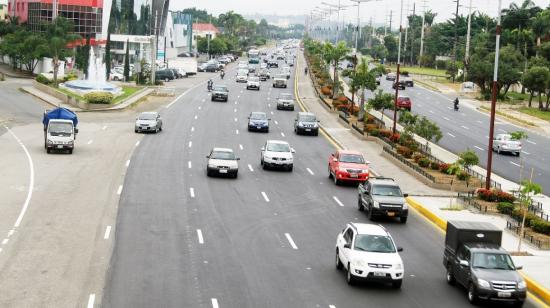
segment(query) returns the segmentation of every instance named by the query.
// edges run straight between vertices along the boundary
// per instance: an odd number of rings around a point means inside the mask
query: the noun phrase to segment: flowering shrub
[[[440,163],[439,166],[439,170],[443,173],[447,173],[447,171],[450,165],[446,163]]]
[[[395,149],[397,149],[397,153],[407,158],[410,158],[412,155],[412,150],[409,148],[405,146],[399,146]]]
[[[418,165],[421,167],[425,168],[429,166],[430,164],[430,160],[428,158],[424,157],[423,157],[418,160]]]
[[[380,135],[384,137],[388,138],[392,135],[392,131],[387,129],[381,129],[380,131]]]
[[[432,161],[430,164],[430,168],[433,170],[439,170],[440,166],[441,165],[437,162]]]
[[[336,99],[342,103],[346,103],[347,104],[349,102],[347,97],[343,95],[341,95]]]
[[[479,198],[485,201],[494,202],[503,202],[512,203],[517,199],[511,194],[506,192],[494,190],[490,190],[481,188],[476,191],[478,192],[477,193]]]
[[[374,123],[374,116],[373,116],[369,114],[365,113],[365,117],[366,121],[364,122],[371,124],[369,123]]]
[[[392,134],[390,137],[390,140],[395,143],[396,142],[398,142],[400,138],[400,134],[398,133],[394,133],[396,134]]]
[[[413,157],[413,160],[417,163],[418,163],[420,159],[424,158],[424,156],[420,153],[415,153]]]
[[[462,181],[469,180],[467,179],[471,176],[465,171],[462,171],[456,174],[458,179]]]
[[[498,202],[507,202],[512,203],[517,199],[512,194],[505,192],[501,191],[497,191],[496,194],[496,198]]]
[[[327,86],[325,86],[321,88],[321,93],[324,95],[330,95],[331,93],[331,89]]]

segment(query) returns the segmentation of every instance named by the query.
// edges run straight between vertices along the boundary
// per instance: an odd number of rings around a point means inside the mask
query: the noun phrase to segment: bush
[[[371,134],[369,135],[376,137],[378,137],[380,134],[379,129],[374,129],[368,133]]]
[[[419,159],[418,164],[421,167],[425,168],[429,166],[430,164],[430,160],[428,159],[429,158],[423,157]]]
[[[413,157],[413,159],[417,164],[421,158],[425,158],[423,157],[425,156],[420,153],[415,153]]]
[[[488,189],[482,188],[481,188],[477,190],[477,194],[479,199],[490,202],[494,202],[497,200],[496,195],[493,191]]]
[[[108,92],[91,92],[86,94],[85,93],[84,97],[88,103],[95,104],[111,104],[114,98],[113,94]]]
[[[463,181],[468,180],[468,179],[470,176],[466,171],[462,171],[457,174],[457,178],[461,181]]]
[[[518,221],[521,222],[523,218],[523,210],[519,207],[515,207],[512,211],[511,215],[509,215]],[[525,221],[525,225],[527,226],[531,226],[531,221],[535,220],[540,219],[539,217],[531,213],[527,212],[526,214]]]
[[[41,74],[39,74],[36,78],[35,80],[40,83],[43,84],[47,85],[51,84],[51,82],[48,78]]]
[[[459,165],[455,163],[456,164],[451,164],[447,169],[447,174],[451,175],[455,175],[459,173],[461,170],[460,166]]]
[[[499,202],[497,206],[497,210],[501,213],[504,214],[511,215],[513,210],[514,210],[514,204],[509,202]]]
[[[375,120],[374,116],[371,115],[367,113],[365,113],[365,118],[364,120],[365,122],[371,124],[369,123],[374,123],[374,118]]]
[[[337,109],[341,107],[340,106],[344,105],[339,101],[340,100],[334,99],[332,102],[332,104],[333,108]]]
[[[331,93],[331,89],[327,86],[323,86],[321,89],[321,93],[324,95],[330,95]]]
[[[439,170],[440,168],[440,164],[437,162],[432,161],[430,164],[430,168],[433,170]]]
[[[496,194],[496,198],[498,202],[505,202],[512,203],[517,199],[512,194],[505,192],[501,191],[497,191]]]
[[[368,132],[370,132],[374,130],[378,130],[378,125],[374,124],[366,124],[365,126],[365,130]]]
[[[532,219],[530,222],[530,227],[536,232],[541,233],[546,235],[550,235],[550,222],[547,221],[539,218],[535,218],[537,219]]]
[[[407,76],[409,75],[409,72],[407,71],[400,71],[400,75]]]
[[[387,129],[381,129],[380,131],[380,135],[384,137],[388,138],[392,135],[392,131]]]
[[[73,71],[70,72],[63,77],[63,82],[65,82],[73,80],[77,80],[78,78],[77,74]]]
[[[409,148],[405,146],[397,146],[396,149],[397,153],[405,157],[410,158],[412,155],[412,150]]]
[[[343,95],[341,95],[336,99],[342,103],[347,104],[349,102],[347,97]]]
[[[446,163],[443,163],[439,164],[439,170],[443,173],[447,173],[448,169],[450,165]]]
[[[400,134],[398,133],[394,133],[396,134],[392,134],[390,137],[390,140],[395,143],[399,141],[400,138]]]

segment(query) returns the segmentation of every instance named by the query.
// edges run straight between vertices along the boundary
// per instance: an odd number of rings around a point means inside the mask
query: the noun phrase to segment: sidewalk
[[[370,162],[374,172],[383,175],[399,175],[399,183],[403,190],[413,196],[414,200],[409,199],[409,204],[415,208],[421,207],[426,210],[417,211],[422,215],[433,218],[443,224],[449,219],[476,221],[487,221],[504,230],[503,235],[503,247],[509,251],[516,251],[518,239],[513,233],[506,231],[506,221],[503,216],[493,215],[485,215],[467,210],[457,211],[445,211],[440,208],[449,207],[450,197],[450,192],[434,189],[422,183],[415,177],[409,174],[398,167],[381,155],[382,147],[375,142],[371,142],[359,139],[350,129],[344,127],[338,120],[338,116],[330,112],[319,99],[314,89],[310,77],[296,74],[296,95],[307,110],[315,113],[320,122],[323,133],[327,134],[328,139],[333,141],[345,148],[357,150],[363,153]],[[531,278],[532,285],[541,284],[540,292],[536,292],[539,296],[550,299],[550,270],[548,266],[550,262],[550,251],[539,250],[525,243],[522,250],[530,253],[534,256],[522,257],[513,257],[516,263],[524,266],[523,272]],[[433,154],[445,156],[444,161],[455,161],[457,156],[435,145],[430,145]],[[297,61],[297,72],[306,64],[303,55],[299,54]],[[391,127],[392,122],[386,115],[384,119],[387,126]],[[536,287],[529,288],[530,292],[540,291]],[[380,117],[380,112],[372,111],[374,116]],[[345,91],[347,92],[347,86],[344,82]],[[517,185],[511,182],[507,185]],[[410,203],[419,204],[415,206]]]
[[[15,71],[9,65],[2,63],[0,63],[0,74],[2,74],[8,77],[15,78],[22,78],[31,79],[35,77],[30,74],[24,73],[23,72]]]

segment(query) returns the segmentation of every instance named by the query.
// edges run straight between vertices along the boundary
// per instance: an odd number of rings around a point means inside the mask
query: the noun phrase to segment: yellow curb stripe
[[[543,307],[550,307],[547,303],[550,303],[550,291],[541,285],[536,282],[526,274],[520,271],[520,273],[526,281],[529,297],[535,301]],[[417,201],[410,197],[406,198],[408,204],[419,213],[427,220],[438,228],[439,231],[446,232],[447,221],[439,217],[434,213],[422,205]]]

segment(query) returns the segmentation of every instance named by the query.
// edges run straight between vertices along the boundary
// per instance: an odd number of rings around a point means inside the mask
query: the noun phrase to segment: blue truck
[[[63,107],[59,107],[52,110],[46,110],[43,115],[44,135],[44,146],[48,154],[54,151],[65,151],[72,154],[74,148],[76,136],[78,132],[78,116],[72,111]]]

